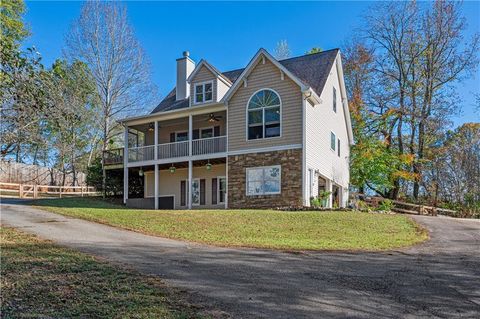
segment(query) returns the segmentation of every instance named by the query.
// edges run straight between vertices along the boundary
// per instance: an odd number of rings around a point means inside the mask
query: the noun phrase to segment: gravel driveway
[[[45,212],[24,205],[20,202],[3,200],[1,208],[1,224],[12,226],[64,245],[114,261],[126,264],[143,272],[160,276],[171,285],[187,290],[194,301],[210,307],[220,309],[236,318],[421,318],[480,318],[480,221],[455,219],[443,217],[413,217],[431,231],[431,240],[424,244],[409,249],[380,253],[341,253],[337,252],[295,253],[248,249],[227,249],[194,244],[148,236],[107,226]]]

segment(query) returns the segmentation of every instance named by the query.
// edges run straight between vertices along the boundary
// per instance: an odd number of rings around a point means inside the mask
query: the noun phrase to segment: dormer
[[[190,75],[187,80],[190,85],[190,106],[193,107],[203,105],[219,103],[232,84],[230,80],[227,78],[219,71],[205,60],[202,59]]]

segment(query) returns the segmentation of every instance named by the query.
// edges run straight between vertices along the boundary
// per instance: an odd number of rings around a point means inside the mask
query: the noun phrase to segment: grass
[[[1,227],[1,311],[1,318],[70,318],[74,317],[89,318],[188,318],[196,316],[191,308],[186,303],[181,305],[171,289],[167,288],[158,278],[147,276],[143,276],[136,272],[117,267],[84,254],[57,246],[52,243],[10,228]]]
[[[43,209],[60,214],[89,220],[157,236],[221,246],[267,248],[290,250],[384,250],[413,245],[427,239],[428,234],[407,216],[353,212],[290,212],[270,210],[145,210],[129,209],[91,198],[43,200],[37,202]]]

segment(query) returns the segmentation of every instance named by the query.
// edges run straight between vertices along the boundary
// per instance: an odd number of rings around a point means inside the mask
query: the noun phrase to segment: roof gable
[[[224,82],[229,86],[233,83],[228,78],[212,65],[205,60],[203,58],[197,66],[196,66],[194,70],[187,79],[187,80],[190,84],[192,81],[202,68],[206,68],[209,71],[216,77],[220,79]]]
[[[280,63],[269,54],[265,49],[261,48],[250,61],[247,66],[241,73],[235,81],[229,91],[224,95],[223,101],[227,102],[231,98],[238,88],[242,82],[251,72],[255,67],[261,59],[267,59],[274,65],[278,68],[294,81],[301,89],[303,91],[307,90],[310,87],[307,85],[294,75]]]

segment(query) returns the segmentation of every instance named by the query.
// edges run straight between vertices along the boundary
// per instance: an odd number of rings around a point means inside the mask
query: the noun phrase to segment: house
[[[311,198],[323,191],[332,192],[326,205],[343,207],[347,204],[349,181],[349,149],[353,139],[342,68],[340,51],[335,49],[278,61],[265,50],[261,48],[243,69],[222,72],[205,60],[195,63],[186,51],[177,61],[176,86],[149,115],[125,118],[121,122],[125,128],[125,145],[123,149],[109,151],[105,162],[107,168],[123,168],[124,182],[124,202],[131,207],[184,209],[197,208],[267,208],[283,206],[309,206]],[[143,198],[129,198],[129,180],[143,178]]]

